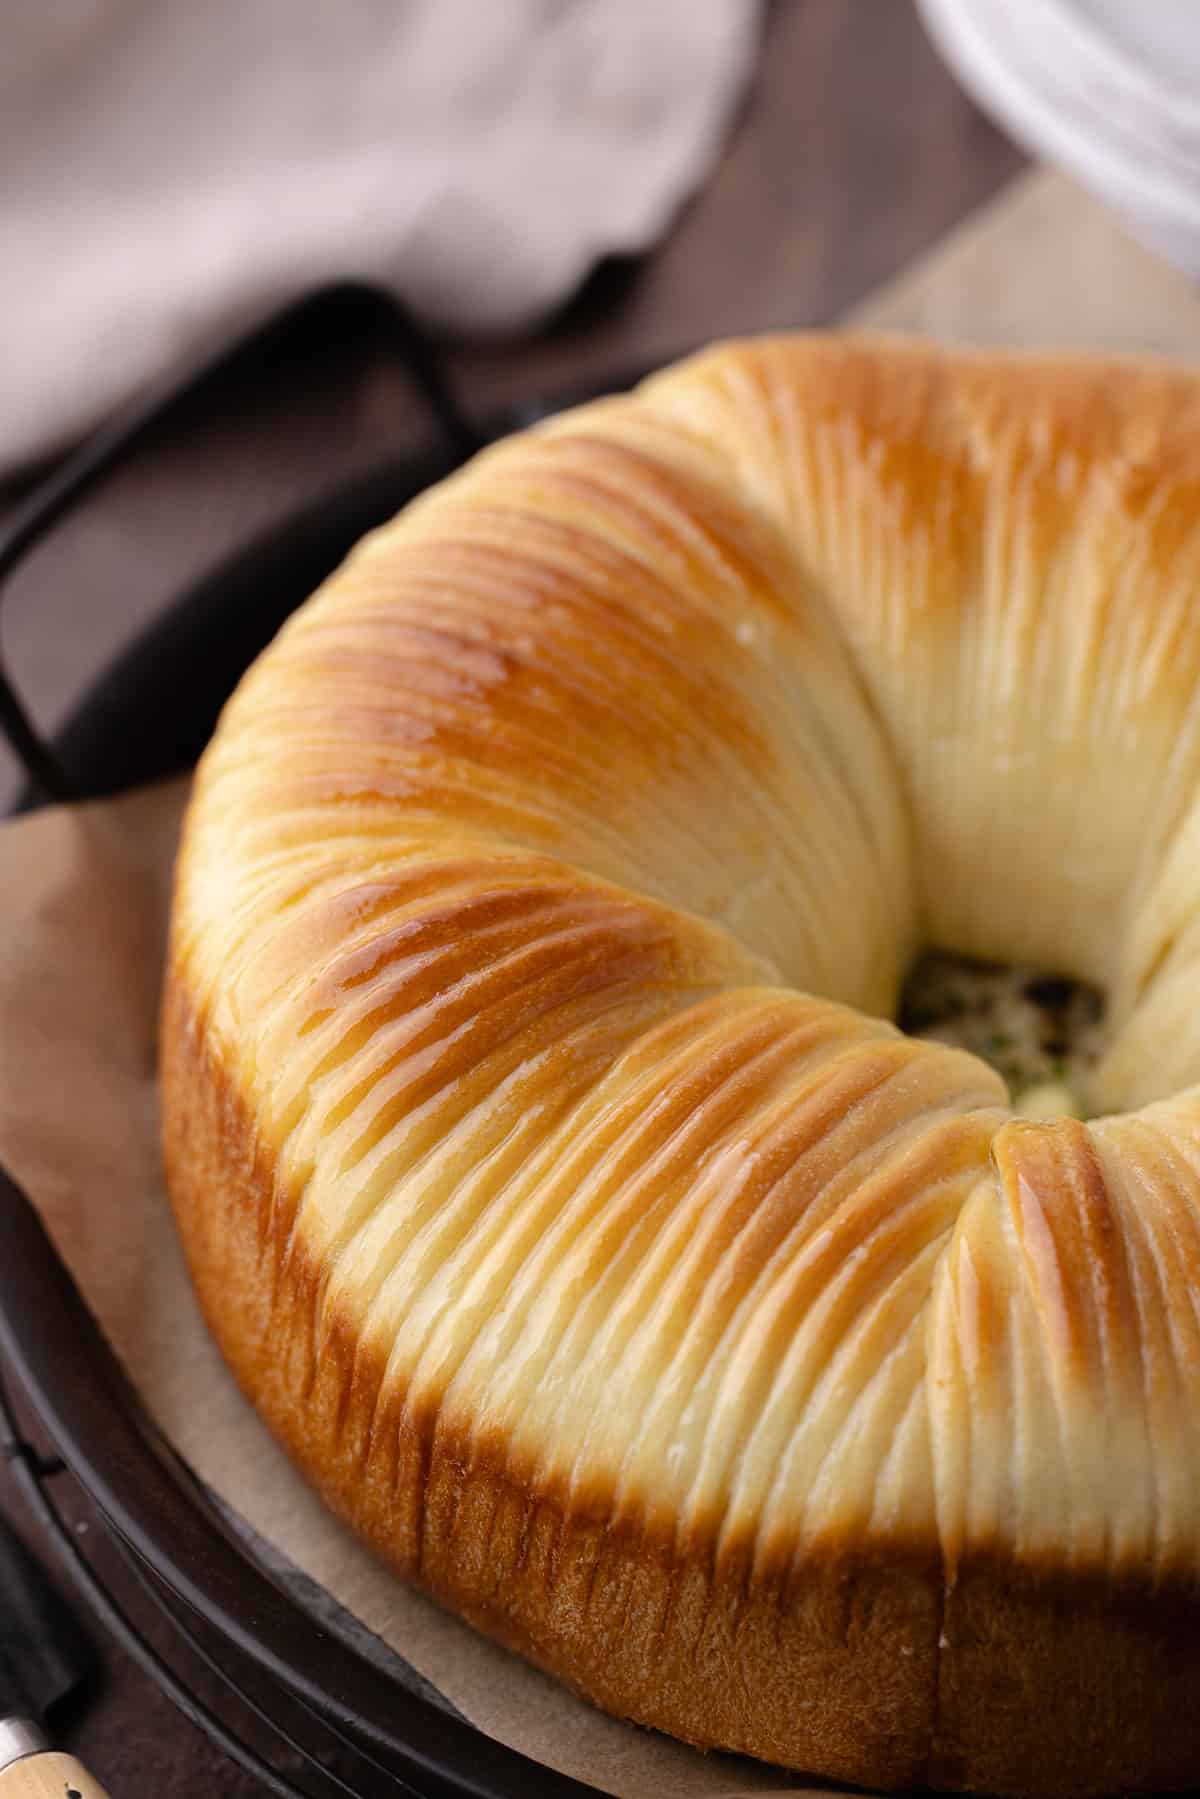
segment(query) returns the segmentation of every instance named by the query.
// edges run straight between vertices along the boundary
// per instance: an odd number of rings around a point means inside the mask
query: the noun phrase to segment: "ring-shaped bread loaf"
[[[205,1315],[245,1390],[328,1500],[406,1577],[616,1714],[841,1780],[1063,1793],[1188,1784],[1200,1777],[1200,379],[1164,366],[943,353],[889,342],[786,337],[724,347],[489,450],[363,543],[243,679],[198,770],[178,867],[162,1035],[166,1168]],[[1015,1119],[999,1076],[967,1053],[904,1037],[887,1020],[917,944],[1071,972],[1105,987],[1111,1026],[1091,1123]]]

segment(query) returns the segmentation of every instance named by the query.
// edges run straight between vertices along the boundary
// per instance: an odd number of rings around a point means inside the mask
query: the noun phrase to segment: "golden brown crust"
[[[1197,1649],[1200,1594],[1195,1581],[1063,1570],[1052,1562],[1028,1567],[1010,1557],[978,1555],[960,1565],[945,1606],[930,1784],[1002,1794],[1074,1795],[1193,1788],[1200,1763],[1200,1654]]]
[[[1189,1784],[1200,1774],[1196,1584],[1200,1563],[1200,1019],[1200,801],[1200,379],[1172,371],[801,339],[732,346],[493,450],[364,545],[246,677],[200,769],[180,862],[162,1037],[168,1181],[205,1313],[245,1389],[325,1494],[406,1576],[613,1710],[681,1734],[879,1787],[931,1780],[1029,1794]],[[1111,984],[1113,1036],[1098,1099],[1142,1110],[1081,1123],[1014,1124],[995,1075],[969,1056],[904,1039],[879,1019],[921,934],[962,951],[1047,961]]]

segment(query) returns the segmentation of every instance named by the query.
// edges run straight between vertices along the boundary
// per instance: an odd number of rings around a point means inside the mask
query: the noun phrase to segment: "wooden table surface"
[[[907,0],[776,0],[768,15],[755,82],[716,169],[657,250],[637,264],[605,266],[555,321],[526,343],[454,349],[451,365],[469,406],[482,409],[535,390],[545,393],[630,369],[711,338],[739,331],[827,323],[926,247],[1019,172],[1022,156],[964,97],[936,59]],[[229,1764],[120,1653],[105,1644],[101,1687],[63,1734],[118,1799],[170,1793],[173,1799],[258,1799],[264,1787]],[[66,568],[48,556],[40,578],[47,590],[71,594],[85,564],[87,601],[64,625],[34,603],[23,631],[32,681],[52,714],[86,677],[112,632],[122,627],[132,585],[120,534],[98,527]],[[196,512],[222,474],[218,459],[174,468],[158,478],[167,519]],[[40,1541],[1,1467],[0,1500],[34,1544]],[[82,1504],[79,1521],[90,1543],[103,1535]],[[101,1552],[114,1586],[129,1585],[129,1576]]]

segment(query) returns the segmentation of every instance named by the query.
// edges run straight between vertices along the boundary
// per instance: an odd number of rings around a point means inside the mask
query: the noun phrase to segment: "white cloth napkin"
[[[203,0],[40,0],[7,8],[0,64],[0,467],[17,463],[74,435],[209,331],[325,278],[358,274],[390,283],[430,321],[469,333],[528,327],[568,294],[599,256],[648,247],[710,165],[752,64],[762,0]]]

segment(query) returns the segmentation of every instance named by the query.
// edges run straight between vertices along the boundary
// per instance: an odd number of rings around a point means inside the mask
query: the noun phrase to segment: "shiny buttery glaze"
[[[729,346],[493,449],[364,542],[244,679],[199,770],[179,867],[170,964],[182,1032],[247,1118],[281,1228],[257,1227],[273,1292],[294,1264],[314,1269],[309,1372],[334,1338],[354,1343],[347,1392],[373,1367],[365,1424],[352,1400],[308,1444],[258,1351],[230,1353],[243,1379],[344,1510],[340,1430],[364,1478],[395,1482],[396,1562],[422,1579],[421,1535],[382,1425],[391,1400],[503,1464],[506,1478],[709,1558],[740,1556],[750,1583],[827,1557],[930,1556],[947,1591],[971,1557],[1085,1575],[1190,1582],[1200,1567],[1200,1009],[1194,1001],[1200,941],[1200,381],[1168,370],[804,338]],[[903,1037],[886,1021],[919,943],[1064,969],[1108,990],[1111,1043],[1094,1079],[1100,1119],[1015,1120],[999,1076],[968,1053]],[[940,1599],[914,1650],[930,1736],[952,1614]],[[927,1761],[859,1769],[833,1750],[806,1765],[851,1778],[919,1778]],[[218,1333],[240,1301],[201,1285]],[[482,1621],[518,1640],[496,1592]],[[747,1725],[735,1745],[780,1754]],[[566,1665],[548,1636],[526,1652]],[[976,1778],[968,1757],[934,1778]]]

